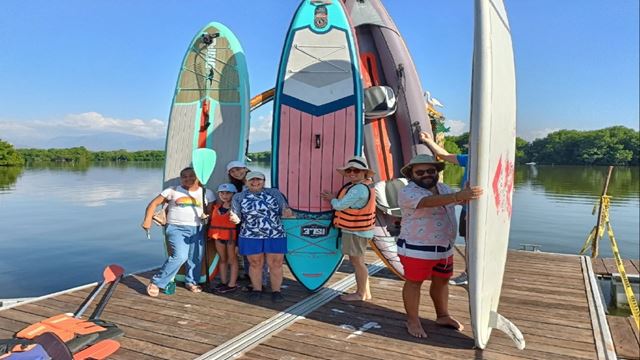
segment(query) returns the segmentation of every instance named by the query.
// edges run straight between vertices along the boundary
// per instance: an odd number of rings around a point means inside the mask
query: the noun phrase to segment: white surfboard
[[[522,334],[513,324],[497,313],[500,296],[508,247],[514,177],[516,122],[516,89],[514,60],[510,29],[505,8],[502,0],[475,0],[475,15],[470,136],[470,161],[469,178],[471,186],[481,186],[485,193],[480,199],[470,202],[468,216],[468,262],[470,313],[476,347],[485,349],[493,328],[502,330],[513,339],[519,349],[524,349],[525,343]]]

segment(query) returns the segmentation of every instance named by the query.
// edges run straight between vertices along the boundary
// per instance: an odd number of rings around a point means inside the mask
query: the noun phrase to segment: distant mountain
[[[165,138],[156,139],[152,139],[131,135],[116,133],[101,133],[97,134],[72,136],[60,136],[44,141],[37,145],[26,147],[45,148],[66,148],[82,146],[92,151],[102,151],[123,149],[131,151],[146,150],[163,150],[165,145]]]

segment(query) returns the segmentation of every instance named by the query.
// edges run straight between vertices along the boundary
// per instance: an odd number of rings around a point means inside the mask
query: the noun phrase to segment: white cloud
[[[166,127],[163,121],[156,119],[147,120],[137,119],[124,120],[107,117],[97,112],[87,112],[85,113],[67,115],[62,122],[63,126],[91,132],[113,132],[139,136],[152,139],[156,139],[164,137],[166,133]]]
[[[467,123],[459,120],[447,119],[445,119],[445,124],[444,122],[445,127],[451,128],[450,129],[450,131],[446,134],[452,136],[457,136],[469,131]]]
[[[524,139],[530,142],[536,139],[545,137],[550,133],[561,130],[560,128],[545,128],[543,129],[534,129],[523,132],[523,134],[518,136],[520,136]]]
[[[265,115],[260,115],[256,120],[252,119],[250,129],[250,143],[257,143],[263,141],[269,140],[271,138],[272,130],[272,117],[273,112],[271,111]]]
[[[164,138],[166,131],[166,122],[156,119],[147,120],[137,119],[119,119],[108,117],[96,112],[88,112],[77,114],[68,114],[63,119],[18,121],[10,121],[0,120],[0,138],[16,143],[32,144],[59,136],[66,136],[85,135],[105,133],[118,133],[138,136],[150,139],[159,139]]]

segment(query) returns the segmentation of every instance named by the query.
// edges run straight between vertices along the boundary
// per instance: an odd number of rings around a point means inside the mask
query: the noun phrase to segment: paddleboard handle
[[[207,33],[201,35],[202,42],[207,45],[211,45],[213,43],[213,39],[218,38],[220,35],[220,33],[216,33],[212,34]]]

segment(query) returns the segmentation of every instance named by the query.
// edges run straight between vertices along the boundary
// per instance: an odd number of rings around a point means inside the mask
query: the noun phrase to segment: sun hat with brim
[[[265,180],[265,176],[262,172],[256,171],[250,171],[252,172],[248,172],[246,176],[246,180],[250,180],[255,178],[259,178],[260,179]]]
[[[231,170],[233,168],[245,168],[247,167],[245,163],[244,162],[235,160],[236,161],[232,161],[227,164],[226,167],[227,172]]]
[[[345,169],[352,168],[362,170],[367,172],[366,177],[372,177],[375,173],[373,170],[369,169],[366,159],[359,156],[355,156],[350,159],[347,162],[343,167],[336,169],[341,175],[346,176]]]
[[[220,184],[217,189],[217,192],[229,192],[236,193],[237,191],[236,187],[232,184],[228,183],[222,183],[224,184]]]
[[[425,154],[419,154],[414,156],[408,164],[404,166],[401,170],[402,175],[407,178],[411,178],[411,170],[414,165],[421,164],[430,164],[435,166],[438,171],[442,171],[445,167],[445,163],[441,161],[436,160],[433,156]]]

